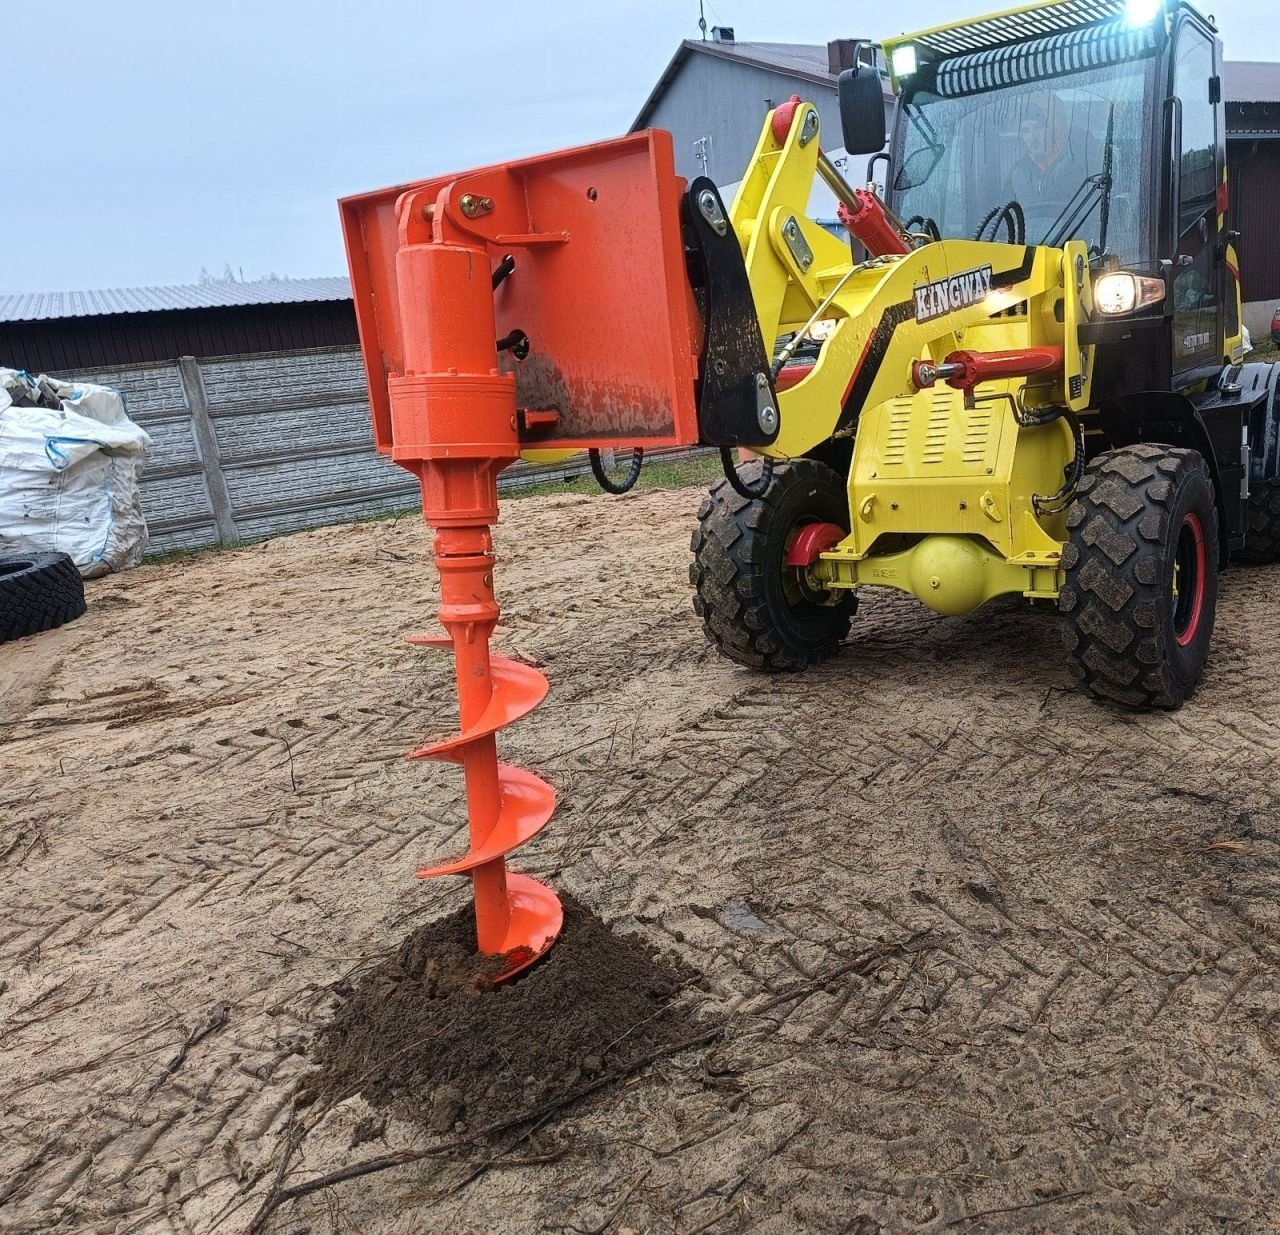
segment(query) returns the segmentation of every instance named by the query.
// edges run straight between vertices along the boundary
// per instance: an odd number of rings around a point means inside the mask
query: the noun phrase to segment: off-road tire
[[[1247,522],[1244,547],[1236,551],[1233,556],[1240,561],[1251,564],[1265,564],[1280,561],[1280,480],[1272,479],[1252,486],[1247,504]]]
[[[1062,554],[1065,581],[1058,600],[1071,667],[1081,685],[1095,696],[1134,709],[1175,709],[1182,705],[1200,682],[1213,630],[1218,580],[1218,522],[1212,479],[1202,456],[1194,450],[1140,443],[1100,454],[1091,461],[1066,519],[1070,538]],[[1175,564],[1179,581],[1176,599],[1174,593]]]
[[[848,531],[848,503],[843,480],[834,470],[817,460],[803,459],[777,465],[765,495],[754,500],[741,496],[723,479],[714,483],[699,512],[699,525],[690,541],[694,559],[690,569],[695,611],[702,619],[708,638],[729,660],[762,671],[799,671],[834,655],[848,631],[858,600],[852,593],[843,593],[831,605],[796,596],[795,582],[787,586],[784,561],[792,533],[807,522],[833,523]],[[749,487],[758,483],[763,464],[755,460],[742,467],[740,475]]]
[[[0,643],[52,629],[83,615],[86,609],[83,581],[71,557],[60,553],[38,553],[0,556]]]

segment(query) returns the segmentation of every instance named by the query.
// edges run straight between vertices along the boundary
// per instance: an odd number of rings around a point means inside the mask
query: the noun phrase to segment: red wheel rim
[[[1174,632],[1178,646],[1188,646],[1199,632],[1203,616],[1206,588],[1206,553],[1202,524],[1196,514],[1188,511],[1179,532],[1175,560],[1175,578],[1179,584],[1174,606]]]

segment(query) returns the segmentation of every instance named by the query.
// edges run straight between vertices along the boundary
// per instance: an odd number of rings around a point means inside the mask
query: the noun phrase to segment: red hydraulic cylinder
[[[848,208],[842,202],[837,208],[838,219],[862,245],[873,258],[891,254],[905,254],[911,251],[911,247],[890,218],[883,204],[875,194],[866,189],[858,189],[853,192],[857,203],[856,208]]]
[[[920,389],[932,386],[939,378],[955,389],[971,392],[980,382],[1012,377],[1061,373],[1063,365],[1063,349],[1056,346],[1042,346],[991,352],[981,352],[962,350],[951,352],[941,364],[917,360],[912,365],[913,383]]]

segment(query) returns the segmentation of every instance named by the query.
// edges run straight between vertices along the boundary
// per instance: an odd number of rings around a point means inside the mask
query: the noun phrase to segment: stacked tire
[[[75,564],[68,555],[59,553],[0,556],[0,643],[43,632],[65,624],[84,614],[86,609],[83,581]]]

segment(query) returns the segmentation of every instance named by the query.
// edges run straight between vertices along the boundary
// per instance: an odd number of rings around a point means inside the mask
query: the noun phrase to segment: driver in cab
[[[1055,211],[1065,205],[1078,186],[1080,175],[1069,157],[1068,131],[1055,95],[1049,94],[1043,99],[1033,100],[1019,121],[1018,131],[1022,152],[1010,171],[1007,183],[1008,196],[1026,207],[1053,205]]]

